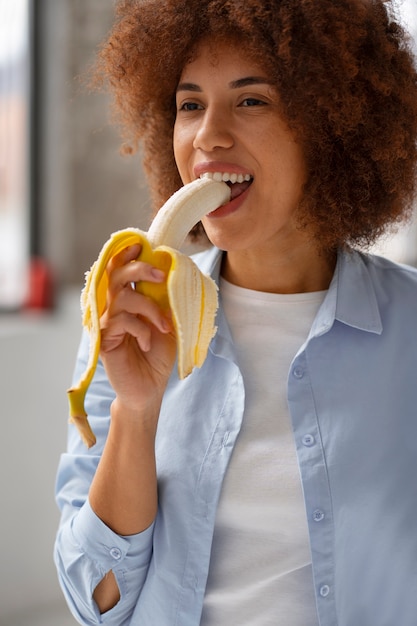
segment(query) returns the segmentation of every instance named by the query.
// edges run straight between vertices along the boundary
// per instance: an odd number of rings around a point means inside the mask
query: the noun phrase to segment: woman
[[[57,496],[62,515],[55,551],[60,580],[72,611],[81,623],[153,626],[269,625],[304,626],[416,626],[417,608],[416,530],[417,406],[417,272],[354,250],[354,246],[372,243],[388,226],[408,216],[416,190],[417,76],[404,34],[392,17],[390,5],[379,0],[197,0],[119,2],[118,20],[100,54],[99,72],[108,81],[133,148],[142,141],[146,167],[156,208],[180,186],[202,175],[221,173],[232,187],[232,201],[205,217],[200,226],[213,246],[195,257],[197,264],[220,283],[219,327],[204,366],[180,382],[174,370],[175,341],[171,322],[152,301],[131,290],[132,281],[164,281],[164,274],[136,260],[139,247],[126,249],[109,264],[108,308],[102,318],[102,360],[87,399],[87,410],[99,443],[87,452],[72,429],[58,472]],[[88,337],[83,337],[75,377],[83,370],[88,353]]]

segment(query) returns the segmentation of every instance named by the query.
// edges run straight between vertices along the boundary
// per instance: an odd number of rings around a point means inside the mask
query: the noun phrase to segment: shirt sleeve
[[[79,622],[86,625],[107,624],[120,626],[130,623],[130,619],[138,601],[141,589],[145,581],[152,550],[153,525],[140,534],[127,537],[120,536],[114,533],[96,516],[87,500],[81,509],[64,524],[60,526],[55,545],[55,562],[57,567],[59,581],[70,610]],[[121,598],[113,609],[102,615],[93,599],[93,591],[110,569],[114,574],[118,584]]]
[[[91,508],[88,498],[89,488],[104,446],[110,419],[110,407],[114,394],[106,378],[103,367],[100,363],[86,399],[86,408],[92,428],[97,437],[97,443],[89,450],[85,447],[73,425],[69,425],[68,450],[61,457],[57,473],[56,490],[56,499],[61,512],[61,518],[55,542],[54,557],[60,584],[70,610],[79,622],[86,625],[106,624],[121,626],[129,624],[145,581],[152,553],[153,525],[141,533],[127,537],[118,535],[103,523]],[[114,608],[102,615],[93,599],[93,591],[109,570],[114,572],[120,591],[120,600]],[[85,366],[88,355],[88,338],[84,335],[80,347],[74,377],[76,381]]]

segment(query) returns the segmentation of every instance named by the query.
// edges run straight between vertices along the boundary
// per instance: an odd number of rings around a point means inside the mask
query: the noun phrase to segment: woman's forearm
[[[157,509],[157,488],[155,454],[154,449],[157,420],[159,409],[153,409],[144,417],[124,410],[115,402],[112,406],[112,419],[106,444],[90,489],[89,497],[91,506],[97,516],[117,534],[126,536],[140,533],[150,526],[155,517]],[[120,591],[113,572],[109,571],[94,591],[93,597],[101,613],[105,613],[116,605],[120,598]]]
[[[150,526],[155,517],[157,509],[157,488],[155,454],[155,438],[159,407],[153,407],[147,411],[146,415],[135,414],[119,406],[116,401],[112,406],[112,419],[106,444],[90,489],[89,497],[91,506],[97,516],[117,534],[126,536],[140,533]]]

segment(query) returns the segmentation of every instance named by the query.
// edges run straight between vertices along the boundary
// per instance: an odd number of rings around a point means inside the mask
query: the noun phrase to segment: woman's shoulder
[[[385,257],[369,253],[357,253],[364,264],[376,294],[379,301],[384,300],[388,300],[395,306],[403,307],[410,306],[417,307],[417,268],[406,264],[400,263]]]
[[[417,284],[417,268],[406,264],[397,262],[389,258],[370,253],[359,253],[370,273],[378,277],[385,278],[390,281],[402,283]]]

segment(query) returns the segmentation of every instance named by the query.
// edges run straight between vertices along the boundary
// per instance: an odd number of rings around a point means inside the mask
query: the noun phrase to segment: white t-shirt
[[[286,389],[288,373],[293,358],[306,339],[325,292],[286,295],[265,293],[240,288],[221,280],[220,291],[225,312],[233,337],[245,385],[245,410],[242,428],[226,474],[218,508],[201,626],[317,626],[318,622],[315,604],[307,523],[295,447],[287,404]]]

